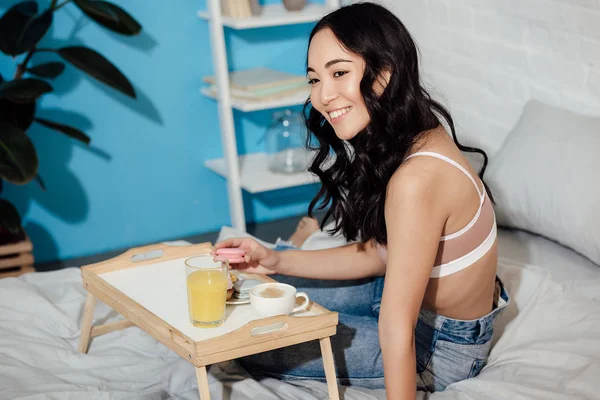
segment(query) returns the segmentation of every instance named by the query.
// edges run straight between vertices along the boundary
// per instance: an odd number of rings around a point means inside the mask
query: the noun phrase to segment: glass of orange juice
[[[185,260],[187,293],[189,314],[191,323],[195,326],[202,327],[218,327],[223,323],[225,314],[229,263],[226,259],[215,261],[213,256],[208,254],[191,257]]]

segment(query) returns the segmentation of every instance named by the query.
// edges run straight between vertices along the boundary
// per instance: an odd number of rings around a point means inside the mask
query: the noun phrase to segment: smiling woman
[[[311,102],[313,107],[331,123],[338,137],[344,140],[350,140],[368,125],[370,120],[369,114],[360,91],[360,84],[365,68],[365,62],[363,58],[344,49],[334,34],[330,29],[323,29],[315,34],[313,44],[309,50],[308,59],[315,63],[315,67],[307,66],[307,74],[311,88]],[[378,95],[382,93],[389,79],[389,71],[384,71],[381,78],[374,83],[373,89]],[[338,55],[344,58],[329,59]]]
[[[350,240],[356,239],[360,230],[364,238],[374,237],[381,243],[385,243],[384,203],[382,198],[392,175],[408,154],[410,148],[424,132],[432,130],[440,124],[436,112],[448,123],[456,145],[460,150],[480,153],[485,157],[480,177],[484,175],[488,156],[480,149],[463,146],[456,137],[453,121],[448,111],[431,97],[420,83],[417,48],[406,28],[392,13],[374,4],[345,7],[324,17],[314,28],[309,39],[310,44],[307,56],[307,74],[312,93],[304,108],[308,127],[319,143],[317,155],[310,170],[319,176],[324,184],[322,190],[310,206],[310,215],[320,197],[323,207],[332,199],[333,203],[323,220],[322,227],[331,218],[338,223],[335,232],[342,230]],[[348,181],[348,190],[357,196],[352,199],[341,200],[341,187]],[[331,149],[336,153],[336,162],[326,170],[321,168],[325,160],[330,157]],[[379,14],[369,16],[376,19],[367,22],[360,20],[360,12]],[[348,143],[357,156],[351,163],[348,157]],[[356,215],[371,215],[362,226],[357,225],[361,219]],[[374,164],[369,160],[390,160],[381,164]],[[342,201],[347,212],[344,218],[341,212]],[[352,175],[354,180],[346,180]]]
[[[453,121],[448,111],[421,87],[417,47],[399,18],[380,5],[359,2],[330,13],[317,23],[310,35],[306,68],[311,94],[303,109],[307,127],[312,134],[307,145],[318,152],[309,170],[319,176],[322,186],[308,210],[326,209],[321,228],[332,218],[333,228],[329,233],[342,233],[350,245],[322,250],[271,250],[248,238],[227,240],[216,247],[241,247],[247,256],[237,267],[253,272],[282,274],[277,278],[307,292],[313,300],[339,313],[340,329],[332,340],[336,360],[342,361],[337,373],[343,384],[386,388],[386,399],[414,399],[416,390],[443,391],[450,384],[478,375],[491,349],[494,319],[510,300],[501,281],[496,277],[497,263],[496,223],[491,196],[482,180],[488,158],[482,150],[461,145],[456,136]],[[308,344],[245,358],[242,362],[252,374],[294,378],[324,379],[317,349]],[[477,175],[461,151],[481,153],[485,165]]]

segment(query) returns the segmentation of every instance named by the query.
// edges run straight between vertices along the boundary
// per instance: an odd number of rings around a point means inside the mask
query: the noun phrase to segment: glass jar
[[[310,161],[308,152],[305,147],[306,135],[307,130],[301,114],[290,110],[274,112],[272,116],[272,122],[266,133],[267,152],[269,157],[269,161],[268,168],[272,171],[278,173],[293,173],[306,171]]]

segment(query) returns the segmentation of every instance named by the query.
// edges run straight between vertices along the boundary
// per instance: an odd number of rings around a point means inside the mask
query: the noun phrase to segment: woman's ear
[[[388,85],[391,78],[391,69],[386,69],[384,70],[383,70],[374,83],[374,90],[377,95],[380,96]]]

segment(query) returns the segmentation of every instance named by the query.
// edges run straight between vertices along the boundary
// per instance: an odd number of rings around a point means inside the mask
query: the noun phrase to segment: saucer
[[[248,304],[250,303],[250,299],[249,298],[243,299],[238,299],[234,297],[233,296],[230,300],[226,301],[226,304],[229,305],[239,305]]]

